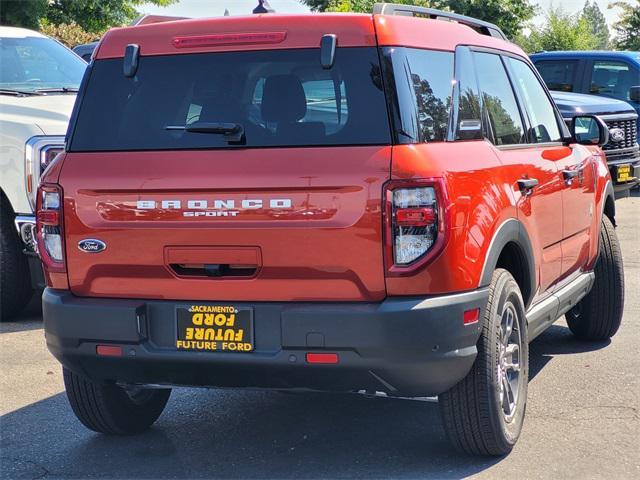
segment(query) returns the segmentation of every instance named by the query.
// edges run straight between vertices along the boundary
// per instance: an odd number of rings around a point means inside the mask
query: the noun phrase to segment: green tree
[[[93,33],[101,32],[113,26],[120,26],[128,23],[138,15],[136,8],[144,3],[151,3],[161,6],[168,5],[178,0],[0,0],[0,20],[2,24],[32,28],[37,28],[41,21],[45,20],[48,24],[55,25],[67,24],[80,26],[83,30]]]
[[[49,4],[46,19],[53,24],[70,24],[75,23],[88,32],[99,32],[113,26],[123,25],[132,21],[138,14],[136,7],[144,3],[151,3],[161,6],[165,6],[175,2],[177,0],[52,0]]]
[[[597,40],[597,44],[594,48],[605,50],[609,48],[610,44],[610,32],[605,18],[602,12],[598,6],[595,0],[591,3],[587,0],[582,11],[582,16],[586,21],[592,34],[594,35]]]
[[[548,51],[559,50],[590,50],[596,48],[599,40],[593,33],[587,20],[583,15],[571,15],[566,13],[560,8],[551,8],[546,15],[546,21],[544,27],[540,28],[532,28],[528,36],[520,35],[516,40],[522,47],[526,51],[530,53],[544,50]]]
[[[618,21],[613,26],[616,33],[615,44],[618,49],[625,50],[640,51],[640,0],[636,0],[634,5],[621,1],[610,4],[608,8],[620,8],[622,11]]]
[[[398,0],[393,3],[412,4],[446,10],[488,21],[494,23],[500,27],[508,37],[513,38],[520,32],[524,24],[530,20],[536,14],[536,8],[527,0]],[[375,0],[303,0],[312,10],[321,11],[338,11],[371,12]]]
[[[16,26],[33,29],[38,29],[39,21],[46,13],[48,4],[48,0],[0,0],[0,24],[12,26]]]

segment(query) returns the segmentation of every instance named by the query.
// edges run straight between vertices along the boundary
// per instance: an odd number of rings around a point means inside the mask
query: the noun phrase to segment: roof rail
[[[171,16],[159,15],[143,14],[138,17],[129,24],[129,26],[137,26],[150,24],[155,23],[161,23],[171,21],[182,20],[187,19],[190,17]]]
[[[466,25],[472,28],[481,34],[486,35],[505,40],[507,40],[506,36],[503,32],[497,25],[470,17],[450,12],[429,8],[410,5],[387,3],[375,3],[372,14],[410,16],[451,21]]]

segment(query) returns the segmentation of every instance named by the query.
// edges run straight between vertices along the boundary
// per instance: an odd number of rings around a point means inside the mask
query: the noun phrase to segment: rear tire
[[[498,456],[509,453],[519,438],[525,414],[528,378],[528,341],[524,303],[518,286],[511,274],[503,269],[497,269],[493,274],[487,307],[484,315],[481,334],[477,345],[478,354],[471,370],[464,379],[448,391],[439,396],[440,413],[447,436],[457,449],[470,454]]]
[[[7,201],[2,198],[0,208],[0,321],[7,320],[18,314],[29,302],[33,293],[29,268],[27,258],[22,251],[22,244],[13,225],[13,215]]]
[[[130,435],[140,433],[147,430],[159,417],[165,408],[172,389],[153,389],[137,388],[133,390],[127,390],[115,384],[101,384],[90,381],[63,367],[63,374],[67,397],[76,416],[86,427],[96,432],[113,435]]]
[[[566,315],[566,321],[573,334],[580,339],[592,341],[599,341],[609,339],[616,333],[620,326],[623,314],[624,300],[624,280],[623,261],[620,246],[614,226],[608,217],[604,216],[602,220],[599,242],[599,256],[594,268],[595,282],[590,292],[571,310]]]

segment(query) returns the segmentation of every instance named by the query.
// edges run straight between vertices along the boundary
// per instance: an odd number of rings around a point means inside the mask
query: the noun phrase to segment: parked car
[[[614,189],[617,196],[621,195],[638,184],[640,176],[640,151],[636,131],[638,116],[633,108],[628,103],[610,98],[567,92],[551,91],[552,96],[566,122],[570,125],[574,117],[586,114],[598,115],[605,122],[610,131],[610,140],[603,148],[614,184]]]
[[[57,153],[63,150],[64,136],[76,95],[86,64],[76,55],[55,40],[30,30],[0,26],[0,186],[1,190],[0,291],[0,319],[7,319],[19,312],[30,299],[33,289],[44,286],[41,267],[37,256],[34,236],[36,192],[41,174]]]
[[[88,63],[91,60],[91,56],[96,47],[97,47],[98,43],[97,41],[84,44],[78,45],[73,48],[73,52],[75,53]]]
[[[553,52],[541,52],[531,55],[531,59],[545,81],[550,90],[580,93],[602,96],[628,102],[640,115],[640,52],[624,51],[557,51]],[[640,125],[636,125],[636,129],[640,129]]]
[[[148,428],[164,410],[173,385],[363,392],[393,396],[438,396],[445,430],[456,447],[475,454],[500,455],[510,451],[520,435],[526,409],[529,342],[565,313],[571,332],[583,340],[606,340],[617,332],[623,311],[623,268],[615,226],[614,190],[600,145],[608,143],[608,128],[597,116],[575,116],[570,132],[528,57],[492,24],[436,10],[378,3],[373,14],[268,15],[189,20],[109,31],[102,40],[87,71],[69,130],[66,149],[47,170],[39,188],[37,236],[48,285],[42,297],[47,346],[62,364],[67,395],[75,414],[87,428],[108,434],[133,434]]]

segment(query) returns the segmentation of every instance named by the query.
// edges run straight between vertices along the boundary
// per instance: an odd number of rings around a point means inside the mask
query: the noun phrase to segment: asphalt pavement
[[[622,327],[611,342],[583,343],[573,338],[562,319],[531,344],[529,397],[523,434],[512,454],[500,459],[475,458],[457,453],[447,444],[434,402],[326,394],[294,395],[275,392],[192,389],[175,389],[166,410],[150,432],[134,437],[108,437],[88,431],[75,419],[64,395],[61,369],[45,347],[41,317],[36,301],[21,319],[0,325],[0,479],[85,478],[426,478],[512,478],[613,479],[640,478],[640,300],[640,196],[617,201],[618,234],[621,239],[626,273],[626,303]]]

